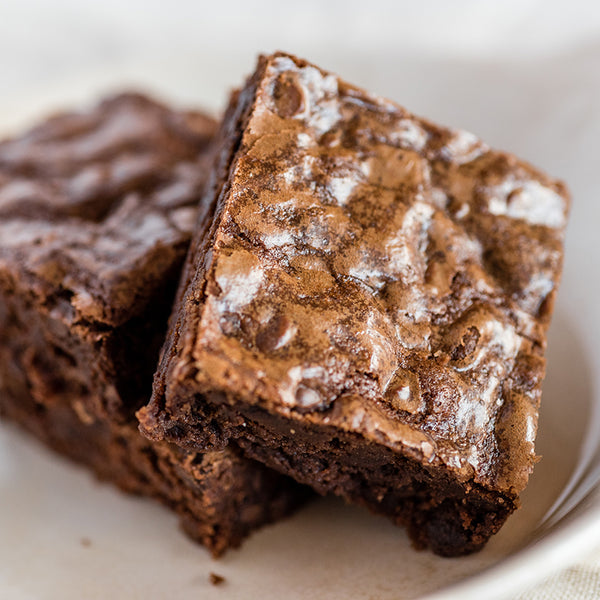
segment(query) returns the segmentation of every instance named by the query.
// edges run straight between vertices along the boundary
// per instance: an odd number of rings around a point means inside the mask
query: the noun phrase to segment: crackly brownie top
[[[174,377],[192,373],[199,391],[220,390],[229,396],[305,422],[334,426],[408,453],[427,464],[444,465],[461,478],[515,493],[524,487],[535,457],[533,448],[544,360],[545,336],[561,266],[568,196],[564,186],[510,155],[492,150],[471,134],[433,125],[391,102],[369,94],[305,62],[281,53],[261,60],[253,106],[220,199],[222,207],[207,265],[203,303],[188,302],[181,327],[185,348],[178,354]],[[195,280],[189,293],[196,298],[204,283]]]
[[[91,110],[57,115],[22,136],[0,143],[0,277],[17,279],[38,298],[70,319],[116,326],[142,311],[147,300],[185,250],[195,219],[198,201],[204,182],[208,158],[206,151],[216,126],[213,120],[200,113],[174,111],[142,95],[127,93],[109,98]]]

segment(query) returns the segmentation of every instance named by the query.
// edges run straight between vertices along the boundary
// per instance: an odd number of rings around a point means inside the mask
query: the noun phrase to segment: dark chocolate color
[[[248,454],[322,492],[333,492],[405,524],[416,543],[448,556],[478,550],[514,510],[535,462],[534,442],[543,375],[546,334],[562,264],[562,248],[569,201],[565,186],[511,155],[492,150],[471,134],[434,125],[391,102],[365,92],[304,61],[282,53],[264,58],[242,93],[234,97],[222,130],[223,144],[207,197],[215,201],[213,223],[194,240],[184,282],[150,404],[139,413],[146,435],[190,447],[221,446],[234,439]]]
[[[199,201],[212,156],[210,146],[217,123],[200,113],[174,111],[139,94],[124,94],[108,99],[90,111],[58,115],[22,136],[0,143],[0,413],[32,432],[52,448],[88,466],[99,476],[126,490],[158,498],[179,512],[185,529],[217,555],[240,542],[253,528],[289,513],[305,495],[296,484],[227,448],[214,452],[186,452],[165,443],[151,443],[139,434],[134,412],[148,397],[181,266],[195,221],[205,217]]]

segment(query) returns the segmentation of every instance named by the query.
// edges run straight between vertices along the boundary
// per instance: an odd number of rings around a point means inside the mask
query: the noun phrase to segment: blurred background
[[[496,146],[512,150],[563,177],[572,159],[561,145],[575,131],[591,127],[590,116],[596,118],[593,136],[597,138],[600,97],[600,2],[551,2],[542,0],[386,2],[366,0],[284,2],[274,1],[112,0],[0,0],[0,127],[12,131],[40,112],[89,100],[101,93],[123,87],[140,87],[176,101],[220,111],[231,88],[240,84],[253,67],[257,53],[281,49],[307,58],[355,83],[396,100],[418,114],[472,130]]]
[[[141,88],[167,100],[220,112],[232,87],[238,86],[253,68],[258,53],[281,49],[300,55],[354,83],[391,98],[416,113],[449,125],[469,129],[497,148],[509,150],[568,182],[575,198],[573,220],[581,235],[571,236],[569,242],[588,255],[595,248],[596,224],[584,211],[595,210],[600,192],[596,172],[599,166],[600,110],[600,3],[581,0],[556,2],[545,0],[432,0],[421,2],[362,0],[307,0],[291,3],[276,0],[203,2],[192,0],[0,0],[0,133],[13,132],[47,112],[92,101],[104,93],[124,88]],[[567,269],[566,277],[586,276],[582,269]],[[577,253],[567,253],[567,268]]]

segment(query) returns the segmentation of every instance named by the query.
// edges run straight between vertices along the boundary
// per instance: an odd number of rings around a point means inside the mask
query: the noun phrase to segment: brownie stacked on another
[[[0,143],[0,414],[19,423],[55,449],[91,467],[100,476],[127,490],[156,497],[177,510],[187,531],[216,554],[236,545],[251,529],[289,513],[305,495],[297,484],[228,448],[209,452],[186,451],[165,443],[152,443],[139,434],[135,411],[147,402],[180,271],[195,221],[206,217],[206,206],[199,203],[212,157],[211,144],[217,123],[200,113],[174,111],[141,95],[124,94],[106,100],[91,111],[58,115],[21,137]]]
[[[185,279],[158,372],[152,402],[138,413],[146,435],[190,448],[224,448],[233,439],[250,456],[324,493],[333,492],[404,524],[415,543],[443,555],[460,555],[479,549],[515,509],[536,460],[534,445],[545,360],[546,335],[562,265],[563,240],[569,201],[565,186],[510,155],[492,150],[469,133],[439,127],[293,56],[278,54],[263,58],[242,92],[234,97],[222,128],[220,154],[207,197],[215,203],[213,222],[205,224],[192,244]]]

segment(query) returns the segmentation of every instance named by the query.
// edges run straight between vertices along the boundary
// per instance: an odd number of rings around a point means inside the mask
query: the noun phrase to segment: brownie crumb
[[[225,577],[224,577],[213,572],[210,572],[209,576],[209,580],[212,585],[217,586],[221,585],[226,582]]]

